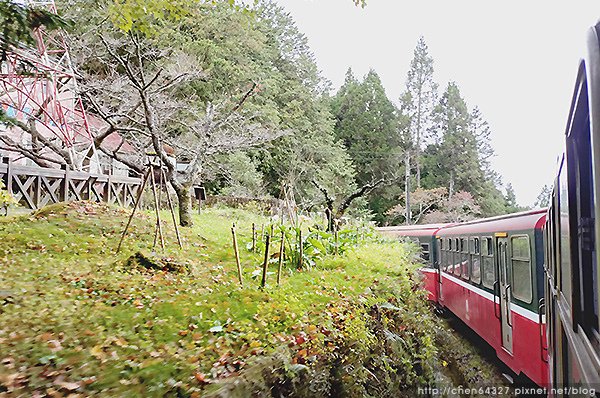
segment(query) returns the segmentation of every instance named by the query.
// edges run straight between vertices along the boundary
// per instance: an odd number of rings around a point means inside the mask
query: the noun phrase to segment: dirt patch
[[[162,271],[176,273],[183,273],[187,274],[189,272],[189,268],[187,264],[181,263],[170,257],[163,257],[147,256],[140,252],[137,252],[126,260],[125,264],[128,268],[135,267],[140,267],[147,270]]]

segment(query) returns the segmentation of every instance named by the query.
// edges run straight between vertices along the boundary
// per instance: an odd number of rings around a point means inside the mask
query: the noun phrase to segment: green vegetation
[[[213,208],[195,216],[195,227],[184,229],[185,250],[179,251],[173,229],[165,224],[167,246],[164,253],[152,254],[154,219],[148,212],[135,217],[120,255],[114,252],[129,211],[88,202],[51,205],[28,216],[0,219],[0,352],[0,390],[16,395],[81,393],[100,396],[199,396],[217,394],[246,397],[249,392],[277,391],[285,396],[377,396],[398,394],[431,379],[435,353],[433,323],[415,272],[411,251],[400,243],[379,240],[364,232],[339,234],[340,255],[331,255],[332,242],[329,236],[309,227],[311,221],[304,221],[305,253],[313,263],[299,271],[293,263],[285,264],[280,288],[275,283],[276,258],[271,262],[266,289],[259,288],[262,253],[251,253],[251,224],[267,225],[269,220],[245,209]],[[245,286],[239,287],[231,241],[231,223],[236,222]],[[277,232],[271,252],[278,252]]]
[[[1,179],[0,182],[0,209],[3,209],[7,210],[9,206],[16,205],[17,203],[16,199],[8,192],[3,188],[5,188],[4,183]]]

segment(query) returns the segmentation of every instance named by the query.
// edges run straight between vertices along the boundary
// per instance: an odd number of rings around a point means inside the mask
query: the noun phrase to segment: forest
[[[343,85],[336,91],[321,74],[307,40],[286,11],[272,1],[261,0],[250,6],[229,1],[67,1],[57,1],[60,17],[30,14],[25,21],[65,28],[85,107],[99,120],[93,142],[99,153],[129,167],[133,173],[143,174],[144,157],[150,152],[157,155],[167,168],[167,178],[177,195],[182,225],[190,225],[190,187],[201,183],[211,195],[256,198],[291,198],[300,212],[326,211],[331,223],[347,214],[374,220],[380,225],[455,221],[519,211],[511,184],[504,186],[499,175],[489,165],[494,153],[490,140],[491,130],[478,106],[466,103],[455,81],[440,87],[434,78],[434,60],[423,37],[417,41],[413,54],[405,54],[410,66],[403,91],[388,96],[375,69],[364,76],[355,76],[349,67]],[[35,125],[18,122],[2,110],[0,117],[30,136],[28,148],[1,134],[2,148],[14,151],[45,167],[71,166],[73,161],[61,146],[35,131]],[[5,37],[22,35],[18,19],[10,12],[2,12]],[[120,137],[118,147],[107,144],[111,135]],[[52,150],[56,156],[39,156],[41,150]]]

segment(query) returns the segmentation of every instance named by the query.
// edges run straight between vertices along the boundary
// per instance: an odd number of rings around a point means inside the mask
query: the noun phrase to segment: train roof
[[[475,220],[458,224],[451,225],[441,228],[435,235],[442,236],[466,235],[480,233],[492,233],[497,232],[520,231],[541,228],[545,220],[547,209],[536,209],[522,212]]]
[[[386,235],[395,236],[409,236],[413,237],[424,236],[432,236],[441,228],[451,224],[424,224],[422,225],[415,225],[395,226],[377,227],[376,230]]]

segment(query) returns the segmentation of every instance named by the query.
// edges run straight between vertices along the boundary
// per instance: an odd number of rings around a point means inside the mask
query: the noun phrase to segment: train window
[[[447,272],[452,272],[451,266],[452,262],[453,255],[452,252],[452,240],[448,238],[446,242],[447,242],[446,247],[446,261],[445,263]]]
[[[478,284],[481,282],[480,261],[480,255],[479,238],[472,238],[473,246],[471,252],[471,281]]]
[[[468,240],[464,238],[461,238],[461,253],[462,251],[461,260],[461,269],[462,269],[461,273],[463,278],[465,279],[469,279],[469,270],[470,266],[469,261],[469,249]]]
[[[531,303],[533,296],[530,245],[528,236],[513,236],[511,240],[512,280],[512,296],[526,303]]]
[[[558,221],[560,226],[559,232],[560,258],[560,289],[568,303],[572,306],[572,284],[571,261],[570,234],[570,227],[569,223],[570,215],[568,199],[568,185],[566,165],[563,160],[560,170],[559,177],[559,189],[558,200],[560,205],[558,217]]]
[[[493,252],[492,237],[486,237],[481,239],[481,254],[482,252],[481,262],[483,281],[483,285],[488,288],[493,288],[496,276],[495,275],[495,268],[494,263]]]
[[[460,261],[461,263],[461,257],[462,243],[460,239],[459,238],[455,238],[455,247],[454,262],[453,266],[454,272],[455,275],[460,276],[461,272]]]
[[[430,256],[429,243],[421,243],[421,258],[425,261],[429,262],[430,258]]]

